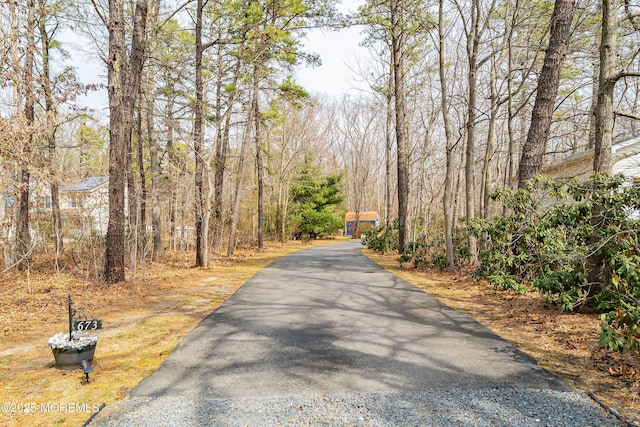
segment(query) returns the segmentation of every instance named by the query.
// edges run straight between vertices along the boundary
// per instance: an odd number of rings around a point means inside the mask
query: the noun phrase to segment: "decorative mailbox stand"
[[[55,367],[59,369],[68,370],[83,368],[87,374],[92,371],[93,370],[91,366],[95,352],[96,344],[91,345],[80,349],[52,349],[56,363]],[[91,368],[87,373],[87,369],[83,366],[86,362],[87,367]]]
[[[93,371],[92,363],[98,339],[96,335],[90,334],[84,331],[91,331],[102,329],[102,321],[97,319],[88,319],[84,314],[78,313],[72,307],[72,302],[70,294],[68,300],[69,324],[69,333],[59,333],[50,338],[48,342],[52,350],[56,362],[55,367],[64,370],[83,369],[87,383],[89,380],[89,373]],[[79,320],[73,320],[77,313]]]

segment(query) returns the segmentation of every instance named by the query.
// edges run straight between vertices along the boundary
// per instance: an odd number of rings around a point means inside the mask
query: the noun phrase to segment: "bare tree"
[[[240,218],[240,211],[242,198],[244,190],[244,186],[246,170],[246,159],[248,151],[250,137],[251,139],[250,125],[248,125],[245,130],[242,140],[238,161],[237,179],[234,194],[235,198],[232,210],[231,219],[229,238],[227,250],[227,256],[229,257],[233,255],[235,251],[237,235],[237,228]],[[247,122],[249,124],[253,123],[253,117],[254,109],[250,107]]]
[[[375,201],[371,191],[374,184],[373,176],[378,170],[375,147],[379,145],[375,137],[381,133],[377,122],[378,112],[371,102],[361,98],[352,100],[344,96],[342,103],[342,114],[344,121],[341,127],[342,141],[341,154],[343,167],[350,172],[345,178],[350,209],[355,212],[355,228],[352,233],[354,237],[360,236],[360,213],[366,210],[373,210]]]
[[[253,130],[255,149],[257,188],[257,247],[261,250],[264,246],[263,226],[264,224],[263,208],[264,186],[262,150],[263,151],[261,136],[261,117],[258,104],[259,98],[260,83],[263,71],[263,66],[264,59],[261,53],[265,51],[267,45],[265,36],[263,35],[263,39],[262,46],[259,50],[259,54],[256,58],[254,63],[253,78],[253,94],[250,107],[253,111]]]
[[[444,232],[445,242],[445,247],[449,271],[453,271],[455,267],[455,263],[453,241],[453,227],[452,208],[453,184],[455,172],[453,157],[454,146],[449,119],[449,114],[447,82],[445,70],[446,66],[445,57],[445,31],[444,0],[439,0],[438,25],[438,34],[439,72],[441,95],[441,109],[443,120],[446,150],[445,178],[443,200],[443,210],[445,226]]]
[[[30,217],[29,197],[30,193],[31,161],[34,138],[32,129],[22,148],[18,210],[16,237],[16,252],[19,258],[20,268],[27,268],[31,247],[31,238],[29,225]],[[34,70],[35,44],[35,28],[36,24],[35,13],[35,0],[29,0],[27,7],[26,45],[25,59],[23,71],[23,87],[25,94],[24,116],[28,127],[33,129],[35,118],[35,99],[33,74]]]
[[[241,55],[236,55],[230,66],[230,79],[226,75],[225,56],[229,56],[225,51],[225,45],[221,43],[217,46],[216,73],[216,100],[215,104],[216,118],[216,126],[213,186],[213,196],[215,203],[213,210],[214,219],[213,243],[219,252],[222,244],[222,236],[224,228],[223,210],[224,204],[223,196],[224,192],[225,172],[227,167],[227,158],[229,147],[229,139],[231,127],[231,121],[238,94],[238,82],[240,75],[242,62]],[[227,88],[235,88],[232,90],[223,91],[225,84],[225,78],[229,79],[227,83]],[[222,94],[227,93],[226,100]],[[220,32],[217,37],[222,38]]]
[[[204,94],[202,70],[203,64],[203,55],[205,47],[202,38],[202,24],[204,1],[198,0],[196,8],[196,22],[195,35],[196,39],[195,86],[195,95],[196,99],[195,106],[194,129],[194,147],[195,169],[194,179],[196,222],[196,257],[195,264],[199,267],[206,267],[208,264],[208,222],[206,216],[206,205],[208,201],[204,199],[206,198],[205,180],[204,176],[205,172],[205,161],[203,148],[204,144],[204,132],[203,128],[204,112]]]
[[[618,0],[602,0],[602,33],[601,37],[597,102],[595,110],[595,145],[593,167],[595,174],[611,175],[613,165],[612,154],[614,115],[613,101],[615,85],[621,79],[627,77],[640,77],[640,70],[630,70],[616,71],[618,19],[617,14]],[[611,280],[611,271],[605,257],[596,250],[589,257],[587,261],[588,282],[589,286],[588,293],[589,297],[599,294],[602,290]],[[593,205],[591,223],[594,228],[600,228],[607,225],[603,206]],[[592,243],[596,243],[597,236],[593,236]]]
[[[139,88],[144,59],[146,32],[147,0],[138,0],[135,6],[131,56],[127,59],[125,37],[124,0],[110,0],[108,28],[109,32],[108,83],[110,117],[109,193],[109,220],[106,240],[104,272],[103,277],[106,282],[115,283],[125,280],[125,235],[124,196],[127,148],[131,141],[133,122],[133,115]]]
[[[56,131],[57,127],[56,118],[56,109],[53,98],[52,76],[50,66],[50,54],[51,36],[46,27],[48,14],[46,0],[40,0],[39,7],[40,11],[39,20],[39,29],[41,44],[42,66],[42,84],[45,100],[46,128],[46,137],[48,150],[50,182],[50,192],[55,255],[58,256],[62,254],[63,250],[62,228],[59,197],[59,190],[56,160]]]
[[[149,161],[151,180],[151,186],[150,190],[151,196],[152,240],[152,257],[159,257],[163,252],[162,240],[161,202],[160,191],[161,160],[156,135],[154,120],[154,103],[156,95],[156,80],[157,64],[150,60],[147,67],[144,88],[142,92],[145,96],[144,105],[147,141],[149,153]],[[149,39],[149,52],[155,52],[157,47],[157,35],[161,28],[158,22],[158,17],[160,0],[151,2],[150,7],[148,24],[151,31],[151,36]]]
[[[385,224],[388,228],[391,224],[393,200],[392,176],[393,158],[393,126],[394,122],[393,111],[393,93],[392,89],[394,76],[391,63],[390,62],[388,78],[388,83],[385,95],[386,114],[385,127],[385,210],[384,212]]]
[[[465,130],[466,134],[465,153],[465,205],[467,225],[476,216],[475,209],[476,192],[475,175],[476,135],[477,105],[477,87],[478,71],[492,56],[491,52],[483,58],[479,58],[481,39],[489,24],[489,18],[495,6],[495,0],[491,1],[489,6],[484,11],[480,0],[471,0],[469,7],[469,16],[465,18],[465,13],[463,9],[463,5],[458,2],[455,3],[460,15],[464,22],[463,27],[466,39],[466,53],[468,66],[467,75],[467,101]],[[475,237],[469,234],[467,239],[472,265],[477,259],[477,243]]]

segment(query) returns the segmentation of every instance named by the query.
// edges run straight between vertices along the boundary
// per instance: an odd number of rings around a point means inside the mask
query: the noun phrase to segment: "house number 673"
[[[102,329],[102,320],[96,319],[90,319],[88,320],[74,321],[73,328],[78,331],[95,330]]]

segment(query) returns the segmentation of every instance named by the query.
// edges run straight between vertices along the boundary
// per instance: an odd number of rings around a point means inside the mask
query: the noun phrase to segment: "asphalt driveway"
[[[188,335],[155,373],[141,382],[130,394],[131,401],[144,401],[146,405],[178,399],[194,402],[216,402],[258,399],[288,400],[370,395],[385,396],[417,396],[433,390],[455,391],[454,395],[464,396],[478,391],[513,390],[560,395],[576,391],[543,369],[534,361],[467,316],[449,308],[410,284],[389,273],[362,255],[359,241],[306,249],[280,259],[255,276]],[[210,413],[208,425],[236,425],[214,421]],[[588,409],[608,419],[594,405]],[[370,425],[398,425],[394,422],[377,422]],[[215,413],[219,416],[225,412],[223,404]],[[459,410],[464,411],[465,402],[458,402]],[[532,413],[545,413],[544,407]],[[237,425],[255,425],[248,421]],[[354,425],[339,422],[330,425]]]

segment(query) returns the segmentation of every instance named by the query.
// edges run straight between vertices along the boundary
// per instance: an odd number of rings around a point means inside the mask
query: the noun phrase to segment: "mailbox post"
[[[102,321],[94,318],[89,318],[83,313],[78,313],[73,308],[71,295],[69,294],[67,299],[68,307],[68,317],[69,331],[68,338],[64,332],[51,337],[48,343],[50,345],[56,360],[56,367],[60,369],[74,369],[81,368],[85,374],[86,381],[89,382],[89,373],[93,371],[91,364],[98,338],[94,335],[82,333],[86,331],[91,331],[102,329]],[[78,332],[74,338],[74,330]],[[78,318],[74,321],[74,315]]]

